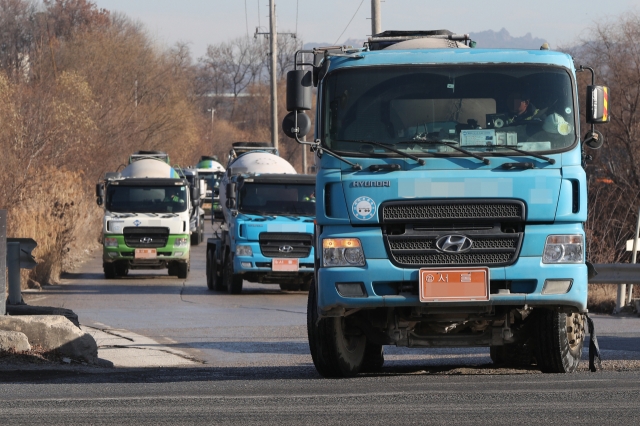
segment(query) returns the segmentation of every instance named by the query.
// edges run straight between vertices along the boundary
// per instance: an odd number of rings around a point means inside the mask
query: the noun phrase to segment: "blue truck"
[[[314,260],[313,241],[315,206],[315,176],[297,174],[293,166],[277,155],[277,151],[255,144],[235,143],[224,177],[221,181],[219,194],[223,220],[214,231],[214,237],[207,239],[206,272],[207,285],[210,290],[221,291],[225,290],[232,294],[242,293],[243,280],[265,284],[279,284],[280,288],[287,291],[308,290],[312,282],[314,274]]]
[[[586,261],[584,224],[588,215],[584,147],[599,148],[604,140],[593,124],[608,122],[608,88],[595,85],[595,77],[590,67],[576,67],[570,56],[544,47],[539,50],[478,49],[468,36],[441,31],[387,31],[371,37],[363,48],[323,48],[296,53],[294,70],[287,75],[287,115],[282,126],[287,135],[309,145],[318,158],[315,246],[315,284],[309,291],[307,324],[310,351],[317,371],[325,377],[346,377],[383,367],[385,345],[419,348],[452,347],[489,347],[492,360],[499,365],[534,366],[547,373],[574,372],[580,360],[585,337],[589,265]],[[581,140],[576,72],[591,71],[592,84],[587,87],[586,118],[591,128]],[[300,140],[312,127],[304,111],[311,110],[312,86],[318,86],[314,142]]]

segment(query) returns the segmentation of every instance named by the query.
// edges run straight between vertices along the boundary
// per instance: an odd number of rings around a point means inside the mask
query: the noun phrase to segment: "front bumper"
[[[174,247],[176,238],[185,238],[189,241],[189,234],[179,235],[170,235],[165,247],[156,248],[157,254],[157,259],[135,259],[135,252],[136,248],[130,247],[125,244],[123,235],[105,234],[106,237],[118,239],[118,247],[105,247],[103,244],[103,262],[108,263],[126,261],[131,265],[147,265],[154,266],[164,264],[173,261],[177,261],[188,262],[190,255],[190,244],[183,247]]]
[[[382,230],[378,227],[354,228],[347,226],[325,227],[319,239],[355,237],[360,239],[365,253],[366,263],[365,267],[346,267],[318,268],[318,305],[323,313],[336,309],[395,307],[428,306],[525,306],[542,306],[567,307],[581,311],[586,311],[588,282],[588,272],[585,264],[543,264],[541,256],[547,236],[551,234],[584,234],[581,223],[557,223],[552,225],[526,225],[521,249],[517,261],[510,266],[490,268],[490,280],[496,283],[500,281],[513,281],[515,285],[510,294],[490,294],[490,301],[458,302],[443,302],[421,303],[417,292],[419,268],[398,267],[390,262],[383,241]],[[543,295],[542,290],[546,279],[573,279],[570,291],[564,294]],[[336,283],[363,283],[368,297],[342,297],[336,289]],[[400,286],[406,291],[392,291]],[[450,265],[453,269],[459,265]]]
[[[419,269],[398,268],[386,259],[370,259],[364,267],[351,267],[319,268],[318,273],[318,307],[323,313],[338,308],[350,309],[357,308],[403,307],[422,306],[525,306],[543,306],[570,307],[582,311],[586,310],[588,278],[586,264],[571,264],[555,265],[543,264],[540,257],[521,257],[515,264],[507,267],[490,268],[490,280],[510,281],[526,284],[518,288],[524,292],[512,292],[508,294],[490,294],[490,301],[456,302],[443,302],[421,303],[417,294]],[[573,284],[566,294],[541,294],[546,279],[573,279]],[[336,288],[336,283],[363,283],[366,291],[366,297],[345,297],[339,294]],[[400,291],[392,291],[399,286],[403,286]]]
[[[243,274],[244,273],[261,273],[263,274],[272,272],[272,264],[273,258],[262,255],[259,243],[255,242],[247,242],[243,241],[241,245],[250,246],[253,252],[252,256],[241,256],[235,255],[233,260],[235,273]],[[299,273],[314,273],[314,253],[312,249],[308,257],[302,258],[298,258],[299,264]]]

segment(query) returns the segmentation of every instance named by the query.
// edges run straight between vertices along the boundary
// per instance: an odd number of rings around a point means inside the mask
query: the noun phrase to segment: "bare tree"
[[[204,58],[201,59],[201,63],[207,75],[211,94],[221,96],[228,94],[233,95],[233,104],[230,117],[233,118],[238,96],[246,90],[248,86],[255,82],[262,73],[264,66],[264,50],[262,45],[254,39],[246,37],[242,37],[216,45],[210,45]]]

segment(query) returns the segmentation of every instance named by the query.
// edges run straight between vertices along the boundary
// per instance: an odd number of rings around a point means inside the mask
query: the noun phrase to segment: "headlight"
[[[360,240],[353,238],[346,238],[344,239],[323,239],[323,264],[325,267],[348,266],[365,266],[365,259]]]
[[[189,239],[187,238],[182,237],[180,238],[176,238],[174,242],[174,247],[187,247],[189,243]]]
[[[252,256],[252,250],[251,246],[242,245],[238,245],[237,247],[236,245],[236,255],[239,256]]]
[[[107,247],[118,247],[118,242],[117,238],[104,238],[104,246]]]
[[[549,235],[546,240],[542,261],[547,264],[552,263],[582,263],[584,250],[583,235]]]

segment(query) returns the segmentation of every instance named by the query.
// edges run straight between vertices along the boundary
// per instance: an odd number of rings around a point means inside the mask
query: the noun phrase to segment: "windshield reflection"
[[[524,155],[509,149],[496,150],[496,146],[510,146],[522,151],[535,152],[567,150],[576,142],[574,103],[571,79],[567,70],[546,66],[460,66],[456,67],[416,66],[395,66],[391,67],[361,67],[339,70],[329,74],[324,84],[323,142],[331,149],[361,156],[376,155],[395,156],[396,154],[375,144],[384,144],[414,155],[437,153],[441,155],[467,155],[455,147],[477,152],[504,152],[510,155]],[[437,141],[446,143],[419,143]]]

